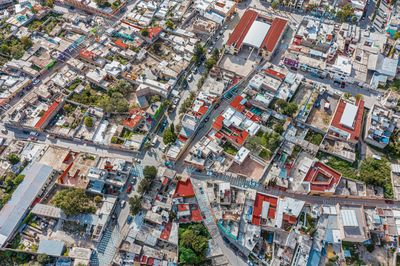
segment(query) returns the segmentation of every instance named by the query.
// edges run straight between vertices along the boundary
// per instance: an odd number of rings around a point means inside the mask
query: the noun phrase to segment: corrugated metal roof
[[[5,241],[7,241],[24,216],[29,207],[38,195],[54,169],[52,167],[36,162],[31,165],[26,167],[22,173],[25,177],[23,181],[14,192],[11,199],[7,203],[0,212],[0,246],[4,245]]]
[[[340,124],[342,124],[342,125],[352,129],[354,128],[354,123],[358,108],[357,107],[357,106],[350,103],[346,103],[343,114],[340,120]]]
[[[343,226],[349,226],[354,227],[358,226],[357,216],[356,215],[355,210],[341,210],[341,214],[343,223]]]
[[[262,43],[270,28],[270,25],[266,23],[259,21],[254,21],[254,22],[251,26],[243,41],[243,43],[257,48],[257,49],[261,47]]]
[[[38,253],[46,254],[52,256],[61,256],[64,248],[64,242],[56,240],[42,240],[39,242]]]

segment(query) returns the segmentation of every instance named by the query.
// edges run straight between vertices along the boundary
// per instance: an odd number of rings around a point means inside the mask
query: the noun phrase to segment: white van
[[[155,136],[151,143],[152,148],[153,147],[157,144],[158,140],[157,136]]]

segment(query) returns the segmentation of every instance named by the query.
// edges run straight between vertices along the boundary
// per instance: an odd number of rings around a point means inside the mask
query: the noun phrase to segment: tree
[[[391,171],[389,162],[384,158],[380,159],[380,160],[372,158],[373,157],[369,157],[362,161],[360,168],[360,175],[363,180],[368,184],[383,187],[384,191],[384,196],[387,198],[393,198],[393,190],[391,180]]]
[[[134,195],[136,196],[129,198],[130,210],[131,214],[134,215],[135,215],[140,211],[141,207],[141,199],[138,195]]]
[[[54,0],[46,0],[44,3],[44,5],[50,7],[51,9],[54,5]]]
[[[115,93],[117,92],[123,94],[121,95],[126,95],[132,92],[132,87],[127,81],[120,79],[122,80],[118,80],[108,91],[108,94],[111,96]]]
[[[278,7],[279,3],[280,2],[274,1],[271,3],[271,7],[274,9],[276,9]]]
[[[32,45],[33,44],[31,39],[27,36],[22,36],[20,40],[22,45],[23,45],[24,49],[25,50],[29,49]]]
[[[141,35],[144,37],[149,37],[150,34],[148,29],[147,28],[143,28],[141,31]]]
[[[352,96],[352,94],[347,92],[346,91],[343,95],[344,98],[346,99],[350,99]]]
[[[220,56],[220,52],[218,48],[216,48],[213,50],[213,54],[212,56],[217,62]]]
[[[84,120],[84,123],[86,127],[91,128],[94,126],[94,122],[92,117],[88,116],[86,116]]]
[[[397,31],[394,35],[394,37],[393,35],[394,40],[398,40],[400,37],[400,31]]]
[[[150,97],[150,103],[155,103],[161,101],[161,97],[158,95],[154,95]]]
[[[98,195],[94,197],[94,202],[97,204],[101,203],[103,198],[101,198],[103,197]]]
[[[165,130],[163,134],[163,141],[165,145],[176,142],[177,136],[175,133],[174,125],[175,124],[171,123],[170,127]]]
[[[194,50],[194,54],[192,60],[197,64],[203,60],[206,52],[206,49],[199,43],[198,42],[195,46]]]
[[[347,4],[343,6],[342,9],[337,12],[336,15],[341,22],[347,21],[348,19],[354,15],[354,10],[351,4]]]
[[[161,44],[160,42],[155,42],[153,45],[153,49],[156,54],[158,55],[162,55]]]
[[[371,157],[369,157],[362,161],[360,168],[360,175],[364,180],[367,184],[371,184],[379,186],[383,186],[390,178],[390,169],[388,161],[385,159],[378,160]]]
[[[137,191],[138,193],[143,195],[144,194],[147,192],[151,184],[151,181],[148,179],[142,179],[138,186]]]
[[[104,111],[105,112],[109,113],[116,112],[120,113],[127,112],[129,109],[129,104],[125,97],[124,97],[122,93],[118,92],[113,92],[115,93],[112,93],[111,97],[107,95],[103,96],[99,101],[99,105]]]
[[[179,228],[179,243],[180,263],[184,265],[196,265],[204,261],[206,256],[206,252],[208,249],[208,240],[210,236],[207,230],[203,224],[192,224],[185,228]]]
[[[50,263],[51,259],[51,257],[49,255],[45,254],[40,254],[38,255],[37,256],[37,260],[40,264],[45,265],[49,263]]]
[[[107,6],[107,2],[109,4],[107,0],[95,0],[95,4],[96,3],[98,7],[103,7]]]
[[[205,66],[208,71],[211,70],[216,63],[216,60],[212,57],[208,59],[207,59],[205,63]]]
[[[145,178],[151,180],[152,180],[157,176],[157,172],[158,172],[156,167],[154,166],[145,166],[143,172]]]
[[[69,189],[64,189],[57,192],[53,198],[52,203],[57,207],[61,208],[67,216],[77,215],[78,214],[91,213],[95,213],[96,209],[92,200],[86,195],[84,190],[79,188],[67,188]]]
[[[18,186],[24,179],[25,175],[23,174],[19,174],[19,175],[15,177],[12,181],[14,185],[14,186]]]
[[[361,94],[357,94],[356,96],[355,94],[355,99],[358,101],[362,99],[363,99],[363,95]]]
[[[183,247],[180,247],[179,250],[179,260],[181,264],[186,265],[198,265],[201,261],[201,260],[192,249]]]
[[[288,103],[285,101],[281,99],[278,99],[276,102],[276,104],[279,108],[281,110],[282,114],[289,116],[293,116],[297,111],[298,109],[298,107],[296,103]]]
[[[282,134],[284,131],[283,125],[281,124],[276,124],[274,127],[274,131],[278,133],[278,134]]]
[[[17,155],[13,153],[11,153],[7,156],[7,160],[13,165],[14,165],[20,162],[20,157]]]
[[[165,24],[167,27],[167,28],[171,29],[175,29],[175,24],[169,19],[167,19],[165,23]]]
[[[292,116],[297,112],[298,108],[297,104],[295,103],[289,103],[283,108],[282,112],[283,114],[288,116]]]

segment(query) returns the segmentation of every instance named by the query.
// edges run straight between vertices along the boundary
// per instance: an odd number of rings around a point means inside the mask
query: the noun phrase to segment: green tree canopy
[[[165,23],[165,24],[167,27],[167,28],[171,29],[175,29],[175,24],[169,19],[167,19]]]
[[[52,203],[57,207],[61,208],[67,216],[88,213],[95,213],[96,209],[92,200],[86,195],[84,190],[79,188],[67,188],[69,189],[64,189],[57,192],[53,198]]]
[[[94,126],[94,122],[92,117],[88,116],[86,116],[84,120],[84,123],[86,127],[92,128]]]
[[[134,195],[136,196],[129,198],[130,210],[131,214],[134,215],[135,215],[140,211],[141,207],[141,199],[138,195]]]
[[[137,191],[138,193],[143,195],[143,194],[147,192],[150,187],[151,183],[151,180],[145,178],[143,179],[142,179],[138,186]]]
[[[154,166],[145,166],[143,172],[145,178],[151,180],[153,180],[157,175],[157,168]]]
[[[31,39],[27,36],[22,36],[21,39],[20,39],[23,46],[25,50],[29,49],[32,45],[33,44]]]
[[[174,126],[172,123],[171,126],[166,129],[163,133],[163,141],[165,145],[169,145],[167,144],[174,143],[177,139],[177,135],[176,135],[174,130]]]
[[[18,163],[19,161],[20,163],[20,157],[17,155],[13,153],[10,153],[7,157],[7,159],[10,163],[14,165]]]
[[[184,265],[197,265],[201,263],[201,258],[197,256],[195,252],[191,249],[190,248],[180,247],[179,252],[180,256],[179,257],[180,263]]]
[[[145,37],[149,37],[149,33],[150,34],[148,29],[147,28],[143,28],[141,31],[141,35]]]

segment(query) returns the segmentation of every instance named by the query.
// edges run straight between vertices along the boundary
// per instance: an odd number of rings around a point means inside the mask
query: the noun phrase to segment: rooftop
[[[313,166],[309,170],[307,174],[304,179],[304,182],[310,183],[310,191],[330,191],[334,192],[335,189],[341,178],[341,174],[333,169],[324,164],[320,162],[315,162]]]
[[[173,197],[177,198],[178,197],[194,197],[195,195],[192,184],[189,178],[185,181],[178,181],[175,192]]]
[[[361,133],[362,120],[364,108],[364,100],[357,100],[355,105],[346,101],[341,99],[338,105],[331,124],[331,128],[333,127],[338,130],[342,132],[347,132],[348,136],[348,139],[353,140],[358,140]]]
[[[265,213],[265,217],[270,218],[268,219],[273,219],[275,218],[276,210],[278,202],[278,198],[271,196],[263,194],[257,193],[256,196],[253,208],[252,224],[256,225],[260,225],[261,223],[262,214]]]
[[[266,49],[269,53],[273,52],[279,40],[285,29],[288,22],[287,20],[280,18],[275,18],[272,23],[267,35],[266,36],[263,42],[262,47],[262,48]]]
[[[227,42],[227,45],[231,46],[235,46],[235,48],[240,49],[244,40],[252,25],[258,16],[258,12],[251,10],[246,10],[239,22],[230,36]]]
[[[22,173],[25,176],[23,181],[14,192],[11,198],[0,211],[0,245],[3,246],[8,239],[9,239],[28,209],[34,201],[40,192],[50,176],[53,172],[53,168],[49,166],[35,162],[31,165],[26,167]]]

